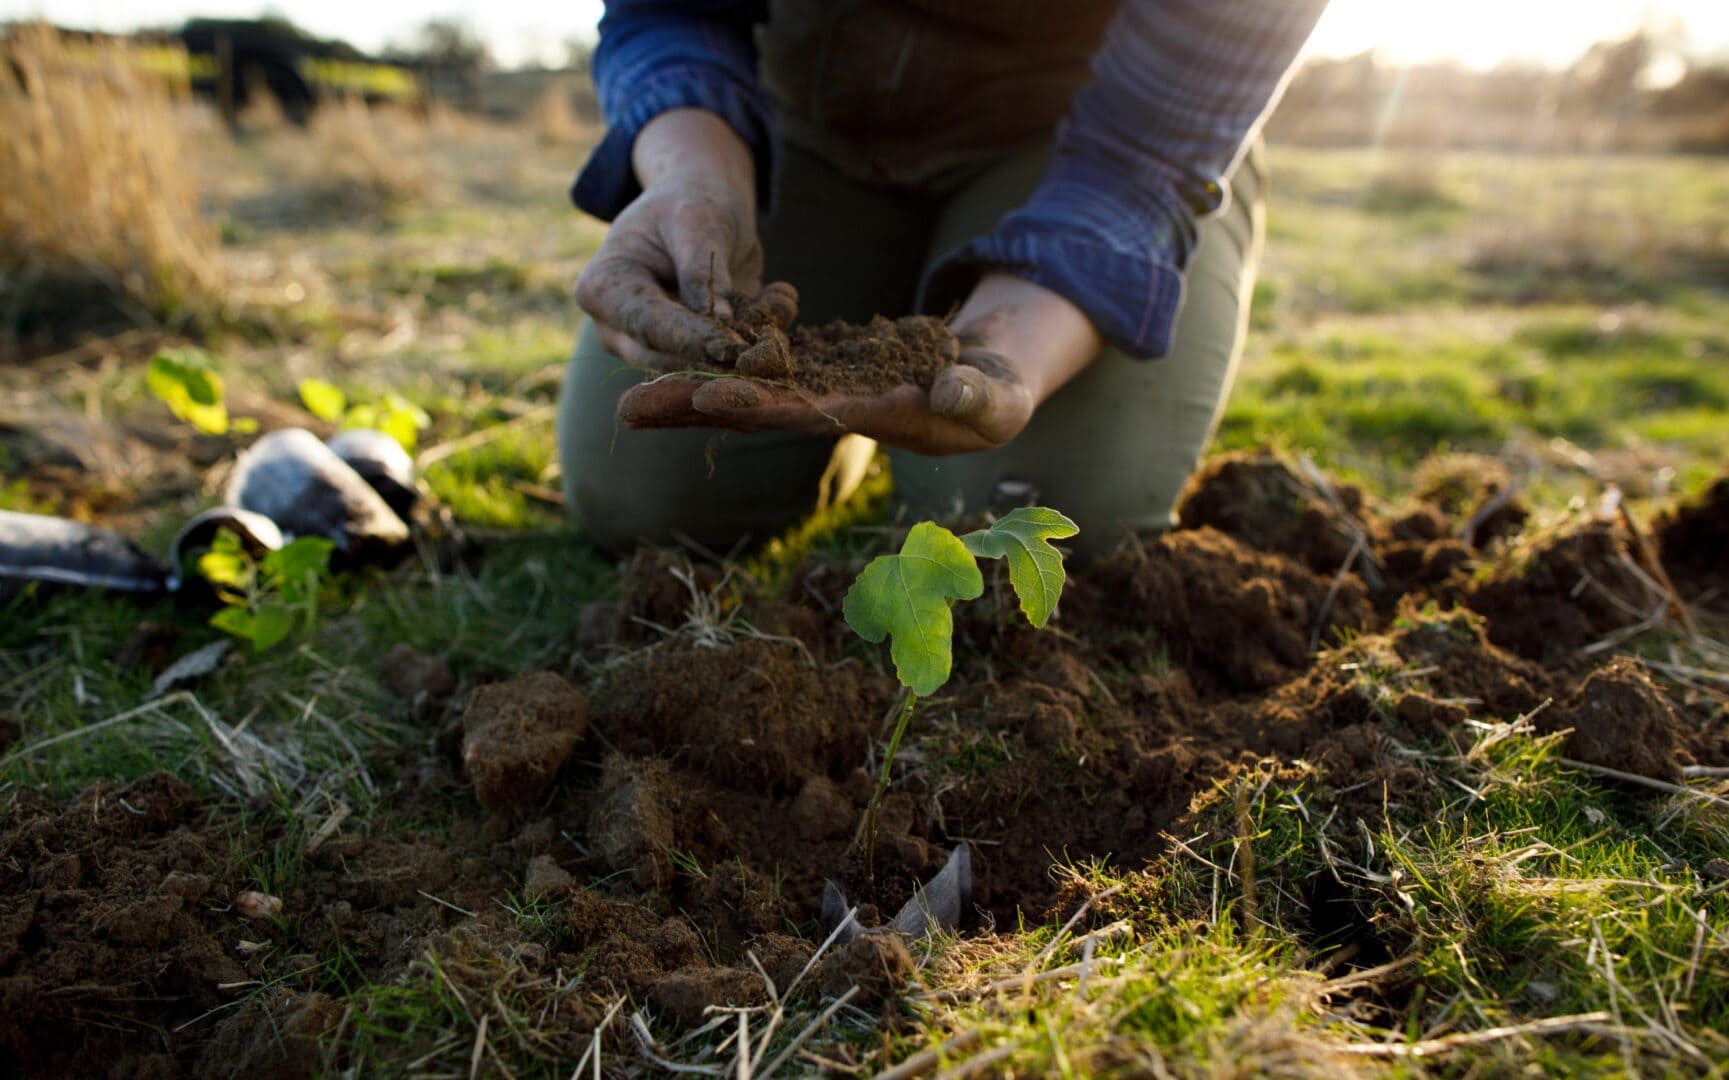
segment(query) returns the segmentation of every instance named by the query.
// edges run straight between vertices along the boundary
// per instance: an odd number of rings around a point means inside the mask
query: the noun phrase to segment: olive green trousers
[[[1055,508],[1075,519],[1083,531],[1074,546],[1083,553],[1106,549],[1127,529],[1145,533],[1170,527],[1176,500],[1210,440],[1233,380],[1244,336],[1263,230],[1263,173],[1257,151],[1237,171],[1227,209],[1202,221],[1170,354],[1155,361],[1136,360],[1110,348],[1041,406],[1026,429],[1009,444],[987,452],[932,458],[890,449],[896,513],[903,520],[940,519],[1034,503]],[[704,429],[629,431],[615,422],[616,401],[641,375],[604,351],[586,325],[567,369],[560,403],[558,437],[565,503],[594,543],[614,551],[686,537],[717,551],[768,539],[814,509],[825,481],[857,479],[872,448],[866,441],[779,432],[718,434]],[[801,321],[854,320],[909,312],[926,265],[969,239],[991,232],[1000,218],[1023,203],[1041,178],[1050,151],[1041,148],[1008,156],[954,191],[933,194],[877,189],[847,180],[810,155],[789,148],[783,165],[777,211],[762,224],[767,280],[787,280],[799,288]]]

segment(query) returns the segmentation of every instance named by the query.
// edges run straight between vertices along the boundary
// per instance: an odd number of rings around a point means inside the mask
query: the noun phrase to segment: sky
[[[1666,29],[1684,25],[1693,52],[1729,58],[1729,0],[1333,0],[1310,46],[1319,55],[1349,55],[1374,47],[1395,62],[1454,58],[1475,67],[1489,67],[1508,59],[1533,60],[1553,66],[1566,65],[1594,41],[1625,34],[1647,20]],[[431,17],[454,17],[467,22],[489,41],[497,58],[508,67],[536,61],[561,62],[566,39],[593,36],[602,0],[568,0],[557,6],[538,0],[370,0],[0,0],[0,21],[38,17],[71,27],[125,31],[141,26],[174,25],[191,14],[249,16],[271,9],[290,12],[295,21],[318,36],[342,38],[369,52],[410,38],[415,28]]]

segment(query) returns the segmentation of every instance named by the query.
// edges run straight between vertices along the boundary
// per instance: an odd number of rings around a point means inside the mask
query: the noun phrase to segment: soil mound
[[[1655,526],[1662,562],[1675,584],[1687,600],[1717,610],[1729,610],[1729,475],[1715,481],[1700,499],[1663,514]]]
[[[1526,539],[1494,574],[1468,586],[1463,602],[1488,620],[1490,640],[1529,659],[1551,663],[1575,661],[1579,649],[1652,616],[1668,599],[1653,589],[1634,563],[1623,526],[1610,520],[1595,518]]]
[[[1690,735],[1666,694],[1653,683],[1640,664],[1630,658],[1619,657],[1592,674],[1566,699],[1535,717],[1534,723],[1541,732],[1571,730],[1563,749],[1567,755],[1578,760],[1644,776],[1676,782],[1682,779],[1682,766],[1691,762]]]
[[[928,389],[938,374],[958,361],[959,341],[941,318],[915,315],[892,320],[879,316],[864,326],[837,321],[814,327],[790,327],[797,314],[797,292],[789,283],[770,283],[756,298],[733,296],[735,316],[724,323],[747,342],[742,349],[721,350],[707,369],[792,384],[815,394],[841,392],[862,394],[881,393],[908,382]]]
[[[1363,627],[1371,616],[1365,588],[1354,575],[1340,575],[1329,580],[1290,560],[1248,548],[1215,529],[1205,527],[1175,532],[1110,556],[1094,573],[1096,616],[1120,630],[1152,630],[1153,638],[1140,643],[1149,653],[1164,649],[1170,663],[1214,681],[1227,691],[1249,691],[1273,687],[1308,666],[1314,644],[1330,641],[1336,629]]]
[[[607,675],[593,712],[594,725],[619,749],[638,756],[667,755],[684,767],[699,769],[720,784],[750,790],[768,787],[778,792],[793,792],[809,775],[843,775],[863,762],[866,746],[894,692],[889,680],[850,662],[821,668],[798,642],[747,637],[726,647],[711,647],[680,637],[631,656]]]
[[[200,831],[202,808],[185,784],[158,772],[125,787],[102,782],[57,809],[32,795],[15,793],[0,814],[0,1060],[9,1060],[25,1075],[86,1075],[93,1062],[179,1072],[157,1035],[228,1001],[220,986],[243,983],[249,976],[233,958],[242,920],[218,915],[233,897],[223,846]]]
[[[1362,491],[1351,485],[1335,487],[1336,503],[1330,502],[1281,455],[1265,450],[1218,455],[1208,460],[1192,478],[1178,505],[1178,518],[1184,528],[1210,527],[1261,550],[1287,555],[1319,574],[1334,575],[1353,555],[1357,537],[1364,530],[1354,517],[1364,510]]]

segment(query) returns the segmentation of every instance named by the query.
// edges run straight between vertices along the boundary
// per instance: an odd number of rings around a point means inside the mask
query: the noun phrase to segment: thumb
[[[982,417],[990,406],[992,395],[991,381],[985,373],[974,367],[958,365],[944,370],[933,383],[930,392],[930,407],[932,412],[963,422],[970,422]]]

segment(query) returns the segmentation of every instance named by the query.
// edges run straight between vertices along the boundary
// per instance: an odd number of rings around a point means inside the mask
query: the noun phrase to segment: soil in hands
[[[815,395],[838,393],[863,395],[880,394],[907,383],[928,389],[939,373],[957,362],[960,342],[942,319],[914,314],[892,320],[879,316],[864,326],[837,321],[817,326],[792,326],[797,316],[797,292],[790,284],[778,282],[767,285],[757,297],[731,296],[735,316],[724,324],[744,339],[746,345],[715,348],[704,370],[740,375],[791,385]]]
[[[1619,521],[1587,517],[1526,535],[1504,474],[1470,458],[1434,469],[1422,494],[1395,508],[1270,453],[1215,458],[1181,505],[1182,527],[1076,568],[1050,629],[1031,631],[999,582],[956,613],[956,677],[922,707],[882,812],[872,875],[855,842],[898,690],[878,650],[862,648],[840,618],[840,598],[863,561],[810,559],[773,594],[664,553],[630,562],[616,598],[587,618],[566,669],[456,687],[438,657],[397,652],[380,669],[428,738],[370,766],[392,791],[381,819],[327,834],[246,829],[166,775],[94,787],[61,806],[15,789],[0,796],[0,1055],[31,1073],[75,1071],[94,1054],[124,1075],[309,1075],[352,1067],[352,1031],[380,1020],[353,988],[431,980],[428,957],[462,993],[509,995],[537,1015],[537,1052],[569,1065],[618,994],[645,1006],[657,1025],[700,1025],[709,1006],[762,1004],[795,981],[814,994],[866,988],[853,1003],[888,1013],[912,963],[905,949],[874,936],[813,961],[826,880],[838,881],[866,924],[890,917],[959,843],[973,846],[975,877],[969,926],[1013,927],[1065,908],[1063,866],[1098,860],[1133,869],[1165,855],[1200,797],[1253,761],[1309,762],[1340,813],[1377,821],[1392,801],[1423,809],[1453,796],[1408,754],[1412,746],[1469,744],[1473,720],[1529,718],[1538,733],[1558,733],[1568,758],[1669,782],[1688,764],[1729,762],[1711,702],[1674,695],[1637,662],[1594,647],[1657,607]],[[1650,532],[1690,601],[1723,596],[1722,486]],[[282,903],[275,917],[248,918],[245,891],[270,890]],[[275,882],[257,876],[283,850],[298,869]],[[632,1052],[621,1027],[606,1052]]]

